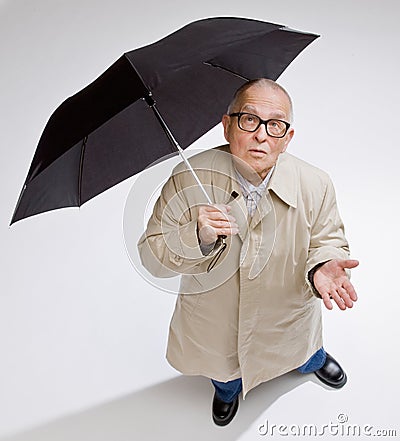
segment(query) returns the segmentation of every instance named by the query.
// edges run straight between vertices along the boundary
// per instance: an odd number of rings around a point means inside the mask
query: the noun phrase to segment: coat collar
[[[297,207],[297,180],[296,171],[291,160],[292,155],[288,153],[284,152],[279,157],[274,171],[272,175],[268,186],[268,190],[272,190],[283,202],[295,208]]]

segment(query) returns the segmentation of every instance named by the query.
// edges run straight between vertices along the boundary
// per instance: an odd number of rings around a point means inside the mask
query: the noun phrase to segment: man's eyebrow
[[[244,111],[242,110],[248,110],[252,112],[256,113],[257,111],[255,107],[250,105],[246,105],[240,110]]]
[[[270,115],[270,117],[277,119],[284,119],[286,118],[286,114],[285,113],[278,110],[277,110]],[[254,106],[250,105],[245,105],[241,110],[241,112],[246,111],[253,113],[258,116],[257,110]]]

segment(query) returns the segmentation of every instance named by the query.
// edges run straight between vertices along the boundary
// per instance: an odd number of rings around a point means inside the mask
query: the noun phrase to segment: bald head
[[[237,111],[240,106],[242,101],[245,97],[247,90],[251,88],[269,89],[273,91],[279,91],[283,93],[287,99],[289,106],[289,116],[290,120],[288,122],[293,123],[293,105],[290,96],[286,90],[280,85],[274,81],[269,79],[261,78],[249,81],[243,85],[236,91],[232,100],[228,107],[227,113],[229,114]]]

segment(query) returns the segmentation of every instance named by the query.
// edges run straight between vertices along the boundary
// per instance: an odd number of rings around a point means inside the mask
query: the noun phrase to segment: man
[[[167,358],[171,365],[185,375],[203,375],[211,379],[215,389],[212,412],[214,423],[223,426],[232,420],[238,408],[238,395],[243,388],[243,397],[255,386],[296,368],[303,373],[314,372],[324,383],[338,389],[346,383],[346,375],[338,363],[324,349],[322,344],[321,299],[328,310],[333,308],[333,301],[342,310],[352,307],[357,296],[346,271],[358,265],[358,261],[350,260],[342,222],[338,213],[333,186],[326,173],[285,152],[293,136],[291,99],[283,88],[271,80],[260,79],[249,82],[239,89],[222,120],[225,137],[229,145],[209,150],[191,158],[191,163],[215,204],[201,205],[204,199],[191,175],[182,164],[178,165],[163,188],[145,232],[138,244],[143,265],[155,276],[167,278],[181,273],[180,292],[170,327]]]

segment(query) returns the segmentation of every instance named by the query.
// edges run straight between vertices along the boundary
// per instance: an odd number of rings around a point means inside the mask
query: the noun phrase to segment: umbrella
[[[276,80],[296,56],[318,36],[290,29],[282,25],[241,18],[220,17],[200,20],[192,23],[153,44],[125,53],[99,77],[85,88],[62,103],[51,116],[42,134],[10,224],[36,214],[63,207],[80,206],[97,195],[135,174],[164,157],[187,147],[218,123],[236,89],[249,80],[262,77]]]

